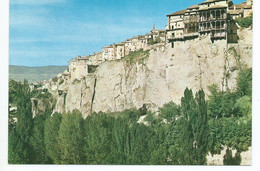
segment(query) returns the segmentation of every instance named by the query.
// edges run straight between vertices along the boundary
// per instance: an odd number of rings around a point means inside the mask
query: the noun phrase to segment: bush
[[[251,26],[252,26],[253,20],[253,15],[251,15],[251,16],[243,18],[240,18],[236,19],[236,22],[243,28],[247,28]]]

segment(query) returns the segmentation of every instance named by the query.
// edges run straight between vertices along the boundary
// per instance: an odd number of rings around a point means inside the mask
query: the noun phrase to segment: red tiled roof
[[[168,15],[166,16],[171,16],[184,15],[187,10],[187,9],[179,11],[178,11],[174,13]]]
[[[247,3],[246,2],[242,2],[244,3],[234,5],[234,4],[228,8],[231,10],[235,8],[233,7],[236,7],[236,9],[243,9],[241,8],[248,9],[252,9],[252,5],[247,5]]]

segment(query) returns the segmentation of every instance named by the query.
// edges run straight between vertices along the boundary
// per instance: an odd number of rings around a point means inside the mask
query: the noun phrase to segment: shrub
[[[250,17],[240,18],[236,19],[236,22],[243,28],[247,28],[251,26],[252,26],[253,20],[253,15],[248,16]]]

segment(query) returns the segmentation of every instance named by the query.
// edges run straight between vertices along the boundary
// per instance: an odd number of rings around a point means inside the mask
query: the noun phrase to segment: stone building
[[[166,37],[165,39],[166,36],[165,33],[166,35],[166,30],[160,30],[155,28],[157,27],[153,26],[153,28],[150,33],[148,33],[144,36],[145,42],[147,45],[161,42],[165,42],[166,41]]]
[[[73,59],[69,62],[69,70],[71,77],[72,80],[79,79],[83,78],[84,76],[88,75],[88,71],[89,57],[83,57],[79,56]]]
[[[116,58],[116,50],[117,52],[116,45],[114,44],[112,45],[103,47],[102,50],[102,56],[104,60],[115,60]]]
[[[194,5],[186,9],[167,15],[168,19],[168,23],[166,33],[168,42],[172,43],[172,47],[174,47],[174,43],[178,41],[183,41],[196,38],[201,36],[210,35],[211,41],[222,39],[226,39],[228,42],[233,43],[237,41],[237,27],[234,21],[235,15],[237,15],[240,17],[244,17],[249,16],[252,11],[252,0],[248,0],[248,1],[238,5],[234,5],[232,1],[224,0],[207,0],[197,5]],[[237,10],[237,6],[240,10],[238,14],[234,9]]]
[[[242,18],[247,17],[251,15],[253,11],[253,0],[247,0],[247,1],[240,4],[234,5],[233,3],[229,8],[228,12],[232,18],[233,19]]]
[[[94,55],[90,55],[89,58],[89,63],[87,64],[92,65],[99,65],[103,62],[105,61],[103,57],[101,52],[96,52],[94,53],[92,54]]]
[[[124,57],[125,55],[125,44],[123,43],[120,43],[116,44],[116,59],[120,59]]]
[[[177,40],[181,40],[183,39],[184,29],[184,21],[183,23],[185,12],[188,10],[184,9],[186,10],[183,10],[167,15],[168,19],[168,23],[167,27],[166,32],[167,39],[172,41]]]

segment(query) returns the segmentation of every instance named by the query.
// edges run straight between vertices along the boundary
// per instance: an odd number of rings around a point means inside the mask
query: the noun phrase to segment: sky
[[[67,65],[70,59],[79,55],[84,56],[100,51],[103,46],[121,42],[136,35],[142,35],[148,33],[154,25],[159,29],[164,29],[167,24],[167,19],[166,15],[186,8],[192,5],[203,2],[205,0],[10,0],[9,41],[9,65],[36,66],[61,65]],[[246,0],[232,0],[236,4],[240,3]]]

